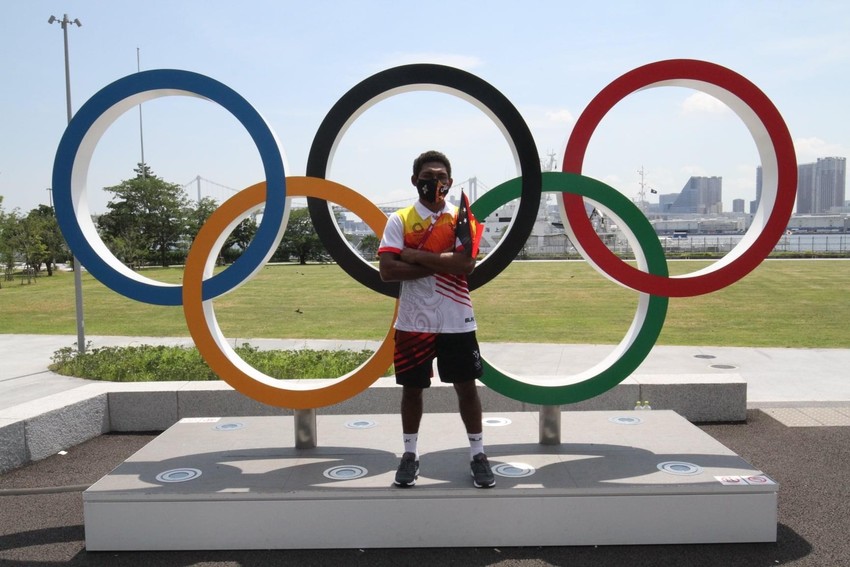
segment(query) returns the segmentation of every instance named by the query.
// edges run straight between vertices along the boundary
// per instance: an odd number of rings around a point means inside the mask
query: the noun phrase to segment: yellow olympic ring
[[[389,330],[383,342],[370,359],[335,383],[319,388],[286,389],[280,386],[281,381],[266,375],[250,366],[236,354],[222,334],[214,314],[212,300],[202,301],[202,287],[204,279],[211,277],[215,258],[213,251],[218,250],[232,229],[252,210],[263,204],[266,196],[266,182],[261,182],[244,189],[222,204],[207,220],[193,242],[186,261],[183,285],[183,310],[191,336],[201,355],[215,373],[241,393],[266,404],[294,409],[307,409],[327,406],[349,399],[364,390],[388,369],[393,362],[394,340],[393,326],[398,306],[397,302]],[[297,196],[314,197],[339,204],[356,213],[381,238],[387,218],[371,201],[346,186],[320,178],[306,177],[286,177],[287,197]]]

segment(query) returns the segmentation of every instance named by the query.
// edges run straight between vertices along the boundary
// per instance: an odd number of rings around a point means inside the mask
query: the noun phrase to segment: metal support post
[[[539,412],[539,443],[543,445],[557,445],[561,443],[561,413],[560,406],[554,405],[541,405]]]
[[[317,447],[317,440],[316,409],[312,409],[294,410],[295,449],[309,449]]]

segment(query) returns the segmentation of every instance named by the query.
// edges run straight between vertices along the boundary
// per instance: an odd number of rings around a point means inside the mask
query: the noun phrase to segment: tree
[[[174,249],[184,243],[189,230],[189,215],[191,210],[188,197],[180,186],[163,180],[155,175],[146,164],[140,163],[135,178],[122,181],[119,185],[103,188],[116,196],[107,205],[108,211],[98,219],[98,225],[107,244],[127,265],[138,266],[146,260],[157,261],[164,267],[169,264],[168,260]]]
[[[18,221],[16,212],[9,213],[5,213],[2,208],[2,197],[0,197],[0,263],[1,261],[8,280],[16,260],[16,255],[14,241],[13,237],[16,231],[16,225]]]
[[[32,237],[38,240],[41,247],[41,253],[30,258],[31,265],[36,272],[40,271],[40,263],[44,261],[48,277],[52,276],[55,263],[59,260],[67,259],[70,255],[68,248],[57,222],[53,207],[39,204],[39,207],[30,211],[26,218]]]
[[[248,246],[253,239],[257,231],[258,226],[254,218],[250,215],[238,224],[225,241],[222,251],[222,255],[226,261],[234,261]]]
[[[276,259],[287,260],[293,256],[297,257],[301,265],[306,264],[308,260],[322,260],[326,252],[313,226],[308,209],[293,209],[290,214],[286,230],[274,256]]]
[[[219,253],[219,258],[221,262],[227,261],[231,262],[238,258],[254,237],[257,229],[257,224],[253,217],[249,216],[238,224],[227,237]],[[215,211],[219,205],[217,201],[210,197],[203,197],[189,212],[189,232],[192,236],[192,242],[203,225]]]
[[[208,197],[204,197],[196,203],[194,208],[190,208],[190,213],[188,219],[188,228],[193,240],[203,225],[218,207],[218,203],[214,198]]]
[[[363,237],[358,245],[358,249],[363,258],[369,261],[373,261],[376,258],[380,242],[376,235],[370,234]]]
[[[17,209],[7,214],[2,209],[2,197],[0,197],[0,261],[8,274],[13,270],[16,262],[22,261],[35,272],[40,272],[42,263],[46,265],[48,276],[52,276],[56,261],[66,259],[70,254],[55,217],[53,208],[44,205],[32,210],[24,217]]]

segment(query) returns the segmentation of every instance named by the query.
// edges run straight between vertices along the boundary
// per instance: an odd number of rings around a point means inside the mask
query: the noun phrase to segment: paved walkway
[[[672,376],[694,374],[738,374],[748,383],[748,406],[753,407],[791,407],[850,406],[850,349],[798,349],[719,347],[656,346],[635,373],[641,375],[658,374]],[[56,375],[48,370],[53,353],[61,348],[74,346],[76,335],[0,335],[0,410],[81,386],[89,381]],[[567,376],[583,371],[602,361],[614,348],[609,345],[572,345],[516,343],[486,343],[482,345],[482,355],[498,368],[523,376]],[[260,348],[375,349],[379,343],[367,341],[300,340],[278,340],[258,339],[246,341]],[[93,348],[140,344],[191,344],[190,338],[87,336]]]

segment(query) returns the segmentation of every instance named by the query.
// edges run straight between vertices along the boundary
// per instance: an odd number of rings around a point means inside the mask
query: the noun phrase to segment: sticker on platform
[[[773,485],[777,483],[765,475],[751,475],[742,477],[744,481],[748,484],[753,485]]]
[[[742,486],[747,484],[741,476],[727,475],[725,476],[715,476],[715,479],[722,484],[727,486],[740,485]]]
[[[194,418],[184,418],[180,420],[180,423],[215,423],[220,421],[221,417],[196,417]]]

